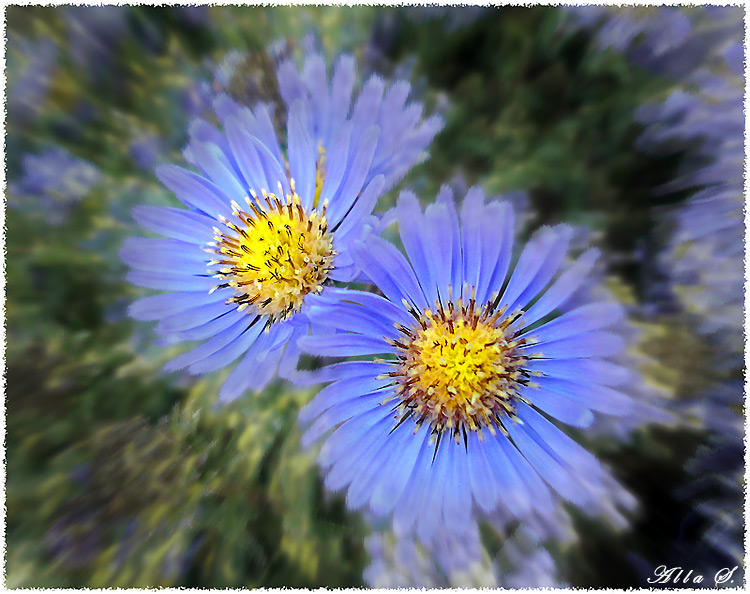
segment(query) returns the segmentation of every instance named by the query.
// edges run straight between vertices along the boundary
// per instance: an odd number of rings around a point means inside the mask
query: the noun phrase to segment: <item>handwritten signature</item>
[[[654,578],[647,578],[647,583],[658,584],[688,584],[686,583],[698,584],[702,583],[704,579],[703,575],[699,574],[694,574],[692,570],[685,571],[682,567],[672,567],[670,568],[665,565],[661,565],[654,570]],[[717,571],[714,577],[714,584],[716,587],[728,583],[734,583],[733,574],[738,569],[738,565],[733,568],[723,568]]]

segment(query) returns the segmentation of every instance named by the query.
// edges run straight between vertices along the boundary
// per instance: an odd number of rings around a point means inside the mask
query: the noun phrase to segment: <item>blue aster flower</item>
[[[168,371],[186,368],[194,374],[220,369],[241,358],[221,390],[221,399],[232,399],[247,389],[261,390],[278,371],[287,376],[294,370],[299,353],[295,338],[308,332],[309,324],[305,315],[307,295],[319,293],[329,281],[349,281],[358,274],[348,247],[372,221],[371,212],[379,196],[420,157],[440,125],[435,119],[421,121],[421,105],[405,105],[409,85],[398,81],[385,92],[381,79],[371,78],[352,103],[355,74],[353,58],[340,58],[329,86],[322,57],[309,58],[302,77],[288,62],[279,67],[279,84],[289,104],[286,146],[282,146],[273,127],[271,109],[261,103],[253,109],[240,106],[223,94],[213,103],[223,131],[197,119],[190,127],[191,140],[183,155],[198,172],[171,165],[158,167],[157,176],[188,209],[139,206],[133,212],[138,224],[166,239],[129,238],[121,253],[123,259],[132,269],[127,278],[136,285],[169,292],[139,300],[130,307],[130,315],[139,320],[158,320],[157,331],[167,342],[206,341],[167,364]]]
[[[510,538],[506,539],[494,563],[499,567],[495,570],[501,574],[500,585],[505,588],[515,589],[526,588],[568,588],[568,584],[562,582],[557,565],[547,549],[539,545],[538,539],[535,533],[526,526],[519,526]]]
[[[505,202],[485,202],[481,189],[470,189],[458,214],[450,189],[443,187],[435,203],[422,212],[414,194],[402,193],[395,208],[400,234],[408,259],[393,245],[371,234],[351,247],[352,258],[383,294],[335,290],[310,299],[309,319],[330,328],[336,333],[301,338],[300,346],[309,353],[337,357],[386,356],[369,361],[344,361],[325,367],[320,379],[330,382],[301,412],[300,421],[311,424],[302,440],[306,445],[329,433],[318,460],[328,472],[324,483],[329,490],[347,489],[347,504],[352,510],[368,505],[377,517],[393,513],[394,530],[402,535],[415,527],[420,540],[427,543],[441,525],[458,534],[470,527],[473,503],[486,513],[502,504],[521,517],[532,509],[556,511],[550,488],[565,499],[584,507],[605,496],[607,479],[596,458],[559,429],[550,419],[578,427],[590,426],[594,414],[627,415],[632,401],[614,388],[628,373],[605,359],[622,351],[623,339],[603,330],[621,318],[622,308],[617,303],[591,303],[566,311],[565,302],[582,286],[597,257],[596,249],[587,251],[561,271],[572,232],[566,225],[543,229],[529,241],[513,267],[513,211]]]
[[[703,69],[684,82],[699,89],[697,93],[689,93],[682,89],[675,90],[663,103],[645,105],[636,112],[636,120],[649,126],[638,140],[639,148],[649,151],[675,152],[679,150],[688,150],[691,143],[697,145],[687,156],[679,178],[658,190],[663,192],[708,185],[742,184],[744,152],[743,140],[744,116],[743,112],[744,84],[741,76],[718,76]]]
[[[706,59],[729,38],[742,35],[743,27],[742,11],[737,7],[685,7],[663,6],[646,9],[629,7],[578,6],[565,8],[571,20],[583,29],[599,26],[595,33],[595,42],[600,50],[610,49],[624,54],[631,62],[652,72],[679,79],[687,76],[704,63]]]
[[[424,544],[409,536],[399,537],[388,530],[376,530],[365,539],[365,545],[370,557],[370,564],[363,572],[364,581],[371,588],[460,588],[495,587],[499,585],[490,557],[482,544],[478,527],[474,524],[466,534],[455,535],[445,530],[440,531],[432,542]]]
[[[492,588],[566,587],[558,577],[558,569],[549,552],[540,545],[537,533],[525,525],[519,525],[516,521],[516,528],[498,534],[503,544],[496,557],[492,557],[483,545],[478,526],[473,523],[465,533],[455,534],[441,528],[430,543],[421,543],[411,535],[398,537],[390,531],[376,530],[365,539],[365,545],[370,557],[370,565],[362,572],[365,583],[372,588]]]
[[[744,497],[743,481],[745,474],[743,441],[744,433],[744,419],[736,413],[731,419],[732,427],[729,434],[713,434],[706,447],[699,449],[696,459],[686,468],[695,480],[686,488],[691,499],[699,502],[695,509],[686,520],[686,524],[700,520],[694,516],[702,517],[706,526],[698,538],[700,545],[697,549],[705,556],[720,558],[722,565],[742,564],[744,559],[743,535],[745,526],[743,509]],[[679,542],[677,547],[683,554],[682,558],[690,558],[691,547],[684,542]],[[692,548],[695,549],[695,539],[691,539]]]
[[[744,488],[745,466],[744,459],[745,417],[742,411],[744,380],[737,378],[715,382],[693,399],[678,404],[679,410],[709,432],[685,466],[690,479],[673,494],[683,505],[689,504],[689,511],[682,521],[679,535],[665,561],[670,567],[676,565],[695,567],[697,572],[707,573],[717,567],[742,566],[745,555],[743,540],[745,522],[743,508],[745,497]],[[653,568],[644,568],[646,574],[652,574]]]
[[[689,189],[699,190],[683,204],[659,215],[671,236],[659,262],[677,297],[689,312],[696,314],[696,328],[722,346],[722,361],[731,365],[741,366],[744,270],[743,263],[744,239],[743,206],[744,136],[743,21],[740,7],[704,7],[695,8],[662,7],[648,11],[594,7],[572,8],[572,12],[583,26],[590,26],[600,18],[605,24],[598,34],[599,43],[627,53],[628,58],[657,72],[674,77],[681,84],[662,102],[640,106],[634,117],[647,127],[637,143],[642,150],[665,154],[684,153],[681,169],[675,179],[653,191],[657,195]],[[617,30],[629,32],[624,36],[610,35]]]
[[[8,46],[8,105],[9,125],[23,127],[32,123],[44,111],[58,58],[58,52],[54,42],[46,37],[41,39],[21,38],[10,32]]]
[[[644,106],[637,114],[638,120],[649,125],[639,140],[641,148],[654,152],[686,151],[685,163],[676,179],[656,190],[661,193],[692,188],[702,188],[682,204],[668,212],[665,218],[674,231],[660,260],[677,296],[690,312],[698,315],[697,328],[702,334],[710,336],[724,347],[723,360],[741,367],[743,350],[744,224],[743,210],[745,202],[743,177],[744,167],[744,79],[737,53],[742,47],[739,36],[717,47],[718,67],[711,59],[684,82],[694,90],[677,89],[663,103]]]
[[[72,155],[62,148],[54,147],[36,155],[28,153],[22,157],[23,177],[17,182],[11,184],[12,193],[9,203],[12,207],[40,212],[52,225],[62,225],[70,213],[92,190],[100,181],[102,177],[101,171],[91,163]]]
[[[70,6],[64,8],[62,14],[67,26],[68,45],[71,57],[82,74],[98,81],[114,67],[113,63],[118,54],[118,50],[126,35],[131,33],[139,36],[139,45],[144,48],[152,49],[155,44],[153,37],[155,33],[140,35],[137,29],[131,30],[129,23],[129,8],[121,6]]]

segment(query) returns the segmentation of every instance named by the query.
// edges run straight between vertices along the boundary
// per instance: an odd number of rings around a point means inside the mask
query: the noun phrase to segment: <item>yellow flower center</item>
[[[530,374],[523,369],[528,360],[520,350],[524,345],[533,343],[533,339],[519,335],[520,328],[515,328],[522,312],[503,318],[504,310],[494,311],[492,300],[478,309],[473,298],[465,305],[460,297],[454,303],[451,299],[445,308],[438,302],[434,311],[426,310],[423,314],[410,310],[419,323],[412,328],[398,327],[406,338],[391,342],[400,349],[398,370],[386,375],[396,378],[401,422],[414,415],[418,425],[428,422],[439,439],[444,431],[452,432],[456,442],[467,439],[467,430],[480,432],[484,426],[494,435],[496,427],[506,434],[503,423],[515,419],[514,400],[521,398],[519,391],[522,386],[537,386],[529,382]]]
[[[231,286],[236,292],[226,303],[236,303],[240,311],[250,307],[255,313],[269,316],[268,325],[277,319],[284,319],[299,311],[306,295],[311,292],[319,293],[331,270],[336,253],[332,248],[332,238],[325,215],[326,203],[319,212],[313,209],[308,212],[303,208],[292,181],[292,192],[283,200],[263,190],[261,199],[252,191],[252,198],[245,196],[249,213],[242,209],[236,202],[232,201],[234,220],[219,217],[227,232],[214,228],[215,240],[207,251],[218,254],[220,259],[212,259],[208,266],[222,266],[218,271],[213,270],[214,277],[224,281],[212,290]]]

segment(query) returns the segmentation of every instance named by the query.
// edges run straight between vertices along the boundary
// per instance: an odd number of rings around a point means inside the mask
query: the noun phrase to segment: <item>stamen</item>
[[[456,445],[463,441],[467,449],[469,431],[480,434],[485,426],[493,436],[498,428],[504,434],[503,420],[516,420],[514,403],[521,400],[520,388],[538,386],[524,368],[530,358],[521,350],[534,340],[525,338],[510,328],[523,315],[520,310],[504,318],[505,308],[493,312],[495,296],[482,307],[476,303],[476,287],[464,286],[460,297],[454,300],[452,286],[448,291],[448,300],[444,303],[439,294],[433,310],[417,311],[405,299],[403,304],[417,322],[411,329],[395,323],[401,334],[400,340],[386,339],[389,344],[398,348],[398,370],[384,375],[397,379],[399,424],[415,412],[421,414],[418,423],[428,422],[437,436],[436,450],[442,433],[448,431]]]
[[[277,320],[287,319],[301,308],[305,295],[312,292],[319,293],[327,280],[336,254],[332,247],[332,237],[327,233],[324,214],[315,210],[305,212],[292,180],[290,184],[292,191],[283,202],[277,195],[261,189],[264,204],[253,189],[249,189],[250,196],[243,197],[250,210],[246,213],[235,200],[231,202],[234,219],[230,221],[222,216],[216,218],[228,230],[223,234],[218,227],[214,227],[215,240],[204,251],[221,255],[220,259],[212,258],[208,265],[220,264],[225,267],[213,276],[223,279],[223,283],[212,288],[211,293],[219,288],[232,287],[236,293],[226,302],[236,304],[239,312],[252,307],[254,314],[268,314],[265,331]],[[279,182],[279,196],[284,197],[282,186]]]

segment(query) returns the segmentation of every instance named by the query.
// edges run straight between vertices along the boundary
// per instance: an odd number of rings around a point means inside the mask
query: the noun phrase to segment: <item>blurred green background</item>
[[[310,48],[321,48],[330,64],[342,51],[356,54],[360,76],[409,77],[415,97],[443,115],[447,125],[432,145],[430,160],[415,168],[399,187],[411,187],[428,203],[441,185],[461,175],[466,184],[482,183],[489,195],[523,190],[529,196],[525,235],[540,225],[565,221],[593,231],[589,238],[605,249],[610,283],[625,301],[637,306],[650,299],[659,279],[651,263],[665,240],[653,217],[654,209],[684,200],[685,192],[654,198],[652,189],[672,179],[684,154],[644,155],[633,146],[641,130],[631,116],[638,104],[664,99],[674,83],[633,66],[620,53],[592,51],[590,34],[563,26],[564,13],[554,8],[424,10],[417,8],[265,8],[206,6],[190,8],[105,7],[12,7],[6,8],[8,100],[6,236],[7,587],[80,587],[180,585],[198,587],[362,587],[362,571],[369,561],[362,542],[369,531],[362,519],[346,511],[342,497],[325,495],[315,463],[316,451],[301,451],[295,414],[312,394],[277,382],[257,398],[246,397],[221,409],[214,404],[224,372],[202,377],[161,373],[162,365],[185,347],[156,345],[150,326],[127,319],[126,305],[147,292],[127,284],[118,252],[125,238],[140,234],[129,213],[136,204],[176,205],[176,201],[152,173],[158,163],[179,162],[193,117],[211,119],[210,94],[221,90],[246,103],[279,100],[273,74],[280,55],[300,59]],[[631,556],[660,565],[686,531],[684,521],[694,504],[672,496],[688,480],[684,465],[707,439],[704,432],[684,426],[638,430],[625,444],[606,437],[587,441],[641,503],[630,530],[618,531],[577,514],[578,543],[550,546],[563,579],[574,586],[639,586]],[[678,312],[635,318],[644,332],[640,349],[654,360],[642,371],[679,401],[724,378],[712,368],[704,346]],[[485,534],[491,555],[502,544],[502,534]],[[397,189],[382,199],[381,213],[395,200]]]

